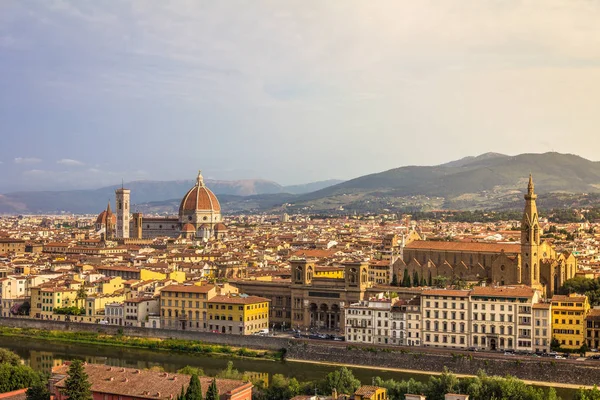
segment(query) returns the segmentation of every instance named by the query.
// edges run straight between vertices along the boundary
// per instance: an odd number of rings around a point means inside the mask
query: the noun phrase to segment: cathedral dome
[[[108,215],[110,216],[110,220],[113,225],[116,225],[117,221],[116,215],[112,213],[107,213],[106,209],[98,215],[96,222],[96,224],[106,224],[107,216]]]
[[[190,224],[191,223],[186,223],[182,228],[181,232],[186,233],[195,232],[195,228],[194,225]]]
[[[180,205],[179,212],[180,215],[185,212],[194,212],[199,211],[220,213],[221,208],[218,200],[212,191],[205,186],[202,175],[199,172],[196,184],[194,187],[189,190],[183,198]]]

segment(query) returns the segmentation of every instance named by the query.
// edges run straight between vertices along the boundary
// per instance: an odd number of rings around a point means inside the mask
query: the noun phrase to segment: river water
[[[61,365],[63,361],[75,359],[82,359],[88,362],[123,367],[142,369],[160,367],[169,372],[174,372],[188,365],[201,368],[207,376],[214,375],[226,368],[228,361],[233,361],[236,369],[242,372],[258,376],[268,382],[270,376],[274,374],[282,374],[288,377],[295,377],[301,382],[321,379],[327,374],[335,370],[336,366],[330,366],[297,362],[283,362],[255,359],[234,359],[223,357],[148,350],[76,343],[54,342],[40,340],[9,337],[0,337],[0,347],[9,349],[19,355],[26,363],[36,370],[49,373],[53,366]],[[429,379],[428,375],[416,373],[407,373],[352,367],[353,374],[364,384],[371,384],[373,378],[378,376],[384,379],[406,380],[412,378],[419,381],[425,381]],[[565,400],[572,400],[574,391],[569,389],[557,389],[558,394]]]

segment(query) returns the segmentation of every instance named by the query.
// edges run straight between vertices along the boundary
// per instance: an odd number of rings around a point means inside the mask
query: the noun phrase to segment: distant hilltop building
[[[113,214],[109,203],[106,210],[99,215],[96,222],[96,229],[103,234],[105,239],[150,239],[158,237],[168,237],[173,238],[184,237],[189,239],[204,240],[223,237],[228,230],[222,222],[220,203],[214,193],[205,184],[202,175],[199,171],[196,183],[185,195],[180,204],[178,216],[168,217],[145,217],[140,213],[133,213],[130,219],[130,190],[123,187],[116,190],[116,214]]]
[[[415,240],[405,246],[402,258],[396,261],[393,268],[398,277],[402,276],[406,268],[411,277],[416,271],[421,278],[444,276],[450,279],[457,278],[467,281],[484,281],[491,284],[502,285],[524,284],[540,290],[548,296],[552,295],[565,281],[573,277],[577,270],[577,260],[570,252],[558,253],[553,245],[539,239],[542,233],[539,224],[533,180],[530,175],[527,193],[525,195],[525,206],[521,226],[521,243],[489,243]]]

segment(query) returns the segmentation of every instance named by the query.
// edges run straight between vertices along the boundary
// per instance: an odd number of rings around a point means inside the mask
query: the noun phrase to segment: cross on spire
[[[204,186],[203,176],[202,175],[201,170],[198,171],[197,182],[197,186]]]

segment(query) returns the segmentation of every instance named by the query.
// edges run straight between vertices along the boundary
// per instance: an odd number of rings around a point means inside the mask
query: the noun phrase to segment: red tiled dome
[[[96,224],[106,224],[107,212],[106,210],[102,211],[98,216],[96,222]],[[117,221],[116,215],[111,213],[110,212],[110,217],[113,225],[116,225]]]
[[[195,232],[195,228],[192,224],[188,223],[187,223],[183,226],[182,231],[183,232],[187,233],[191,232]]]
[[[188,191],[186,195],[182,199],[179,210],[180,215],[185,211],[197,211],[220,212],[221,208],[218,200],[212,191],[205,186],[201,175],[199,173],[196,185]]]
[[[226,226],[222,223],[219,223],[215,225],[215,230],[218,231],[227,231],[227,230]]]

